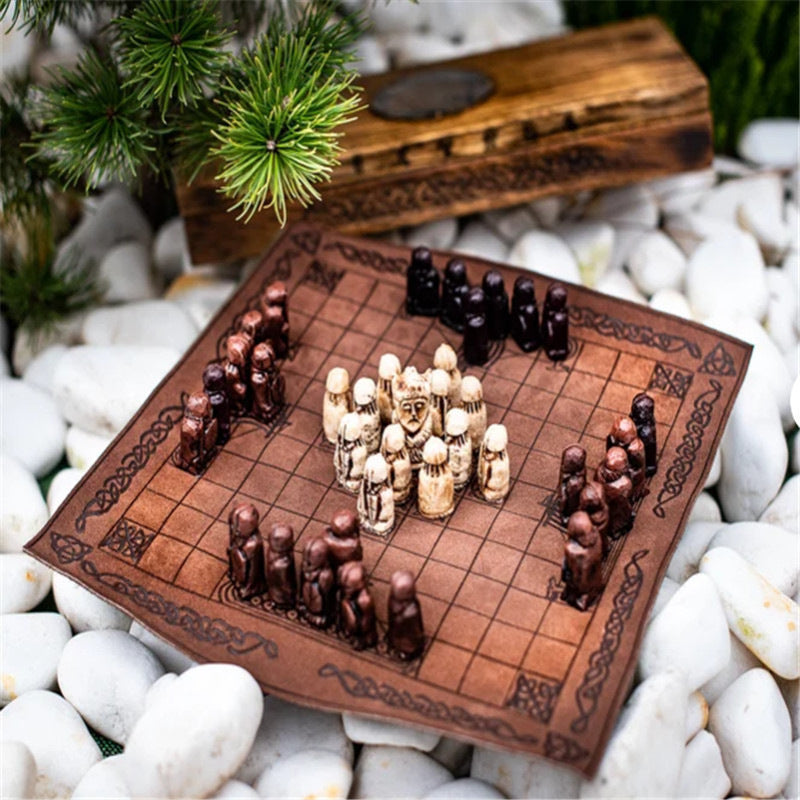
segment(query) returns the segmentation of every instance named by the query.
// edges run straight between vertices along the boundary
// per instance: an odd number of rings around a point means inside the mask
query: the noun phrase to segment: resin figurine
[[[210,400],[204,392],[195,392],[189,396],[186,402],[180,428],[180,443],[173,457],[175,465],[195,475],[202,473],[215,453],[218,434],[217,422],[213,417]]]
[[[329,558],[333,569],[338,570],[342,565],[351,561],[361,561],[363,554],[359,533],[359,526],[358,519],[355,513],[348,509],[340,509],[334,515],[330,524],[325,528],[324,537],[328,547]]]
[[[480,382],[475,376],[468,375],[463,377],[462,386],[462,406],[468,417],[468,430],[473,449],[477,451],[480,447],[487,427],[487,412],[483,397],[482,386]]]
[[[341,599],[339,609],[339,626],[341,634],[349,641],[356,650],[372,647],[377,643],[377,629],[374,602],[366,586],[366,580],[363,564],[359,561],[350,561],[343,566],[340,572],[340,583]]]
[[[341,367],[334,367],[327,373],[322,415],[323,419],[323,429],[325,437],[329,442],[335,444],[337,441],[339,426],[344,415],[352,411],[352,398],[350,390],[350,379],[347,370]]]
[[[231,417],[230,402],[228,395],[224,369],[220,363],[210,363],[203,372],[203,379],[204,391],[209,400],[214,418],[217,423],[218,432],[217,441],[220,445],[225,444],[230,438]]]
[[[266,579],[268,595],[275,607],[282,608],[293,608],[296,602],[297,584],[295,565],[293,553],[294,537],[293,529],[290,525],[282,523],[274,523],[271,528],[268,539],[266,559]]]
[[[387,536],[394,527],[395,516],[393,491],[389,479],[389,472],[387,464],[382,455],[375,453],[367,458],[364,476],[359,491],[357,505],[361,529],[366,532],[380,536]]]
[[[321,536],[309,540],[304,549],[301,573],[301,588],[298,609],[302,617],[315,627],[324,628],[331,624],[334,616],[336,593],[336,582],[334,572],[330,565],[327,542]]]
[[[388,466],[389,478],[392,487],[395,506],[401,505],[407,502],[411,494],[413,473],[410,460],[406,446],[404,431],[399,424],[391,424],[384,429],[382,436],[381,452]]]
[[[510,488],[510,468],[507,447],[508,442],[507,431],[503,424],[492,424],[487,429],[482,442],[478,459],[477,482],[478,493],[488,502],[501,502],[508,495]]]
[[[490,340],[500,340],[505,339],[509,331],[509,299],[502,276],[497,270],[490,270],[483,276],[482,287],[485,295],[488,332]]]
[[[642,440],[645,449],[646,477],[651,477],[657,472],[657,447],[656,424],[654,413],[654,399],[646,393],[642,392],[638,394],[633,398],[630,415],[635,424],[639,438]]]
[[[263,341],[254,348],[252,355],[251,379],[252,397],[252,408],[254,416],[264,422],[270,422],[278,415],[285,402],[285,380],[275,366],[275,355],[271,344]]]
[[[556,283],[550,285],[547,291],[543,310],[542,333],[544,347],[547,357],[554,361],[561,361],[566,359],[568,354],[568,329],[567,290],[562,284]]]
[[[430,411],[430,385],[426,377],[418,373],[415,367],[409,366],[393,380],[392,390],[395,406],[393,420],[401,425],[405,434],[407,447],[413,469],[418,470],[422,462],[422,449],[432,434],[432,421]]]
[[[453,477],[455,490],[458,491],[464,488],[469,484],[472,473],[472,467],[473,451],[468,430],[469,419],[465,410],[458,408],[448,411],[445,424],[446,435],[444,440],[448,450],[448,461]]]
[[[264,550],[263,541],[258,527],[260,514],[252,503],[240,503],[231,510],[229,517],[229,544],[228,548],[229,576],[235,586],[240,597],[245,600],[264,593],[266,589],[264,570]]]
[[[468,292],[465,302],[465,321],[463,345],[464,357],[469,364],[476,366],[484,365],[489,359],[489,334],[486,310],[486,304],[484,292],[480,287],[474,287]]]
[[[376,396],[376,387],[374,381],[367,377],[362,377],[355,382],[353,389],[354,411],[358,414],[361,425],[361,435],[368,453],[375,453],[380,449],[381,425]]]
[[[227,389],[232,414],[240,415],[246,413],[250,406],[250,394],[249,377],[251,348],[249,339],[241,334],[235,334],[228,337],[226,341],[226,351],[227,355],[224,365],[224,369]]]
[[[562,595],[562,599],[579,610],[587,610],[601,592],[603,587],[602,576],[602,561],[603,557],[601,537],[587,513],[579,510],[570,515],[567,525],[568,540],[565,545],[562,578],[565,585]]]
[[[385,353],[380,358],[378,370],[377,401],[381,424],[386,425],[391,423],[394,406],[392,394],[392,380],[402,372],[402,366],[397,356],[391,353]]]
[[[462,259],[458,258],[451,258],[445,268],[442,286],[441,309],[440,318],[443,324],[458,332],[463,332],[465,319],[464,308],[465,298],[469,290],[466,267]]]
[[[632,508],[631,504],[632,486],[631,480],[627,473],[628,469],[628,459],[625,450],[619,447],[612,447],[606,453],[604,461],[598,466],[594,479],[603,485],[605,496],[609,511],[609,521],[607,529],[607,536],[611,539],[619,538],[630,529],[632,522]]]
[[[538,308],[536,303],[534,284],[532,280],[525,276],[519,276],[515,282],[512,297],[510,331],[514,340],[523,352],[530,352],[540,347],[541,339]]]
[[[562,455],[559,479],[558,500],[558,505],[562,523],[566,523],[571,514],[579,508],[580,494],[586,482],[586,450],[579,445],[575,444],[569,446],[563,451]]]
[[[354,411],[345,415],[341,420],[334,456],[334,463],[337,481],[343,488],[352,493],[357,493],[364,474],[364,469],[368,453],[365,445],[361,436],[361,425],[359,417]]]
[[[449,406],[449,398],[450,380],[447,372],[441,369],[435,369],[430,372],[429,379],[431,390],[431,408],[432,434],[439,437],[444,436],[444,423]]]
[[[388,628],[387,641],[392,652],[403,660],[410,660],[418,656],[424,648],[425,640],[421,608],[417,596],[414,576],[409,570],[400,570],[393,573],[391,577],[388,604]]]
[[[451,346],[447,343],[443,343],[435,350],[433,361],[433,365],[435,369],[441,369],[448,373],[450,384],[449,392],[448,396],[450,407],[457,407],[461,405],[461,390],[462,376],[457,364],[457,355]]]
[[[448,463],[448,455],[447,448],[443,441],[437,437],[432,437],[426,442],[423,453],[423,465],[419,472],[417,492],[418,508],[421,515],[433,519],[440,519],[452,513],[454,509],[454,485],[453,476]]]
[[[417,247],[412,252],[411,258],[407,272],[407,292],[406,305],[407,313],[412,315],[433,316],[438,316],[440,306],[439,287],[440,280],[438,272],[433,264],[430,249],[423,247]]]

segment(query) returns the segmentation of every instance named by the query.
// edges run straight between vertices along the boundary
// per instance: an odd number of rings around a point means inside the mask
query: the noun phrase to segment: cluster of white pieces
[[[332,368],[327,376],[322,423],[328,440],[336,444],[334,463],[339,484],[358,495],[358,509],[363,529],[383,536],[389,533],[394,525],[394,507],[409,500],[416,475],[418,509],[423,516],[440,519],[454,512],[455,492],[465,488],[472,480],[474,456],[477,449],[477,490],[488,501],[499,502],[508,494],[509,480],[506,428],[498,424],[487,426],[487,415],[480,381],[474,376],[461,377],[454,350],[443,343],[434,354],[433,367],[421,375],[413,365],[403,369],[397,356],[388,352],[380,358],[377,384],[369,377],[359,378],[354,384],[351,398],[349,373],[341,367]]]

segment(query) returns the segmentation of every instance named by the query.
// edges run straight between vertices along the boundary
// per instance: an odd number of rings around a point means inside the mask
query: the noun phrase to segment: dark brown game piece
[[[264,340],[265,336],[264,327],[264,319],[262,313],[257,310],[249,310],[243,316],[239,325],[239,333],[246,336],[250,341],[251,349]]]
[[[509,332],[509,299],[502,276],[497,270],[489,270],[483,277],[482,286],[486,300],[487,322],[490,340],[501,340],[506,338]]]
[[[610,548],[610,542],[607,535],[609,520],[609,511],[603,484],[596,481],[587,481],[580,494],[579,501],[579,510],[585,511],[590,517],[601,537],[603,545],[603,556],[607,554]]]
[[[172,459],[175,465],[195,475],[202,473],[214,454],[218,437],[218,425],[213,415],[209,399],[204,392],[195,392],[189,396],[184,407],[184,415],[181,422],[179,446]]]
[[[562,579],[565,585],[562,595],[562,599],[579,610],[586,610],[602,591],[602,561],[603,557],[601,537],[587,513],[579,510],[570,516],[567,526],[568,539],[566,543],[562,571]]]
[[[608,450],[602,463],[598,467],[594,479],[603,484],[605,496],[609,511],[609,522],[607,530],[608,538],[617,539],[630,529],[632,522],[632,508],[631,504],[632,488],[632,483],[628,473],[628,459],[625,450],[615,446]]]
[[[340,570],[340,580],[341,598],[339,612],[339,628],[343,636],[350,641],[355,650],[359,650],[374,646],[377,642],[377,629],[374,602],[367,588],[364,569],[361,561],[349,561]]]
[[[636,426],[637,432],[644,445],[646,466],[646,476],[650,477],[657,472],[657,444],[656,423],[654,413],[654,399],[645,392],[641,392],[633,398],[630,415]]]
[[[563,451],[562,455],[559,479],[558,498],[559,508],[563,522],[565,525],[571,514],[579,508],[580,494],[586,482],[586,450],[579,445],[575,444],[569,446]]]
[[[346,509],[341,509],[334,514],[329,526],[325,528],[324,536],[328,545],[329,557],[332,567],[336,570],[342,565],[351,561],[359,561],[364,557],[359,534],[359,523],[357,515],[353,511]]]
[[[332,621],[335,609],[336,583],[334,573],[330,565],[328,547],[324,537],[315,537],[308,542],[304,550],[302,564],[300,601],[298,606],[301,614],[309,623],[316,627],[327,627]]]
[[[217,442],[221,445],[227,442],[230,437],[230,403],[227,391],[224,368],[218,363],[211,363],[205,369],[203,375],[204,390],[209,399],[214,417],[217,422],[218,430]]]
[[[472,365],[479,366],[485,364],[489,356],[489,336],[486,312],[486,302],[483,290],[479,287],[474,287],[467,294],[465,305],[465,322],[463,346],[463,350],[466,361]]]
[[[293,553],[294,537],[293,529],[290,525],[282,523],[274,523],[270,530],[266,555],[266,581],[269,598],[277,608],[293,608],[296,600],[297,586],[296,571]]]
[[[421,653],[424,647],[425,640],[421,609],[417,596],[413,574],[407,570],[400,570],[392,573],[388,603],[388,644],[392,651],[403,660],[413,659]]]
[[[540,347],[541,339],[538,308],[536,303],[534,284],[532,280],[525,276],[520,276],[515,280],[511,306],[510,332],[514,340],[523,352],[530,352]]]
[[[229,576],[236,587],[240,597],[245,600],[265,592],[266,588],[264,573],[264,550],[263,541],[258,527],[259,516],[255,506],[249,503],[239,503],[229,514],[229,545],[228,549],[229,569]]]
[[[464,305],[469,288],[467,278],[466,264],[459,258],[453,258],[446,264],[442,286],[441,311],[440,318],[442,323],[458,332],[464,331],[465,317]]]
[[[439,315],[440,303],[439,288],[440,280],[438,272],[432,263],[432,255],[429,249],[425,247],[418,247],[413,250],[407,272],[407,288],[406,307],[407,313],[412,315],[435,316]]]
[[[567,289],[561,284],[555,283],[550,285],[547,291],[543,310],[542,331],[544,348],[548,358],[554,361],[566,360],[568,353],[568,314],[566,306],[567,298]]]
[[[284,404],[285,388],[285,380],[278,370],[275,365],[275,355],[271,344],[263,342],[255,347],[252,356],[251,378],[252,398],[252,408],[254,416],[265,422],[269,422],[276,417]]]
[[[224,363],[224,370],[228,395],[232,414],[239,415],[245,413],[249,410],[250,402],[249,365],[251,348],[250,341],[245,335],[235,334],[226,339],[226,349],[227,357]]]
[[[624,449],[628,458],[628,473],[632,483],[632,503],[643,495],[645,487],[645,454],[643,442],[638,438],[636,426],[632,419],[626,416],[617,416],[607,437],[606,444],[607,449],[616,446]]]
[[[279,280],[269,285],[262,295],[261,308],[264,325],[264,339],[271,341],[276,358],[280,360],[285,359],[289,352],[289,336],[290,332],[288,308],[288,295],[285,285]]]

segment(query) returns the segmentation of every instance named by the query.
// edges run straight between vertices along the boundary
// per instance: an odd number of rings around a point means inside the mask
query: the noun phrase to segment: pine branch
[[[9,29],[18,26],[27,34],[36,31],[50,36],[57,25],[64,24],[73,27],[83,19],[91,17],[102,3],[97,0],[0,0],[0,19],[6,19],[11,10]]]

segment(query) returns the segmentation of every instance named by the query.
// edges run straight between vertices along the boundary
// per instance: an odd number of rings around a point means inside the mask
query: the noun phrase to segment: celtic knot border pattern
[[[404,274],[407,266],[407,259],[400,257],[388,257],[376,250],[367,248],[359,248],[349,243],[336,240],[324,246],[324,250],[337,251],[346,261],[368,267],[380,273]]]
[[[729,352],[725,348],[723,343],[719,342],[707,355],[698,371],[706,374],[723,377],[735,377],[736,371],[733,359]]]
[[[572,739],[554,731],[549,731],[545,740],[545,757],[564,762],[574,762],[583,759],[589,754],[588,751]]]
[[[68,565],[80,561],[86,556],[93,551],[92,547],[73,536],[60,534],[51,530],[50,539],[50,546],[56,556],[57,561],[62,565]]]

